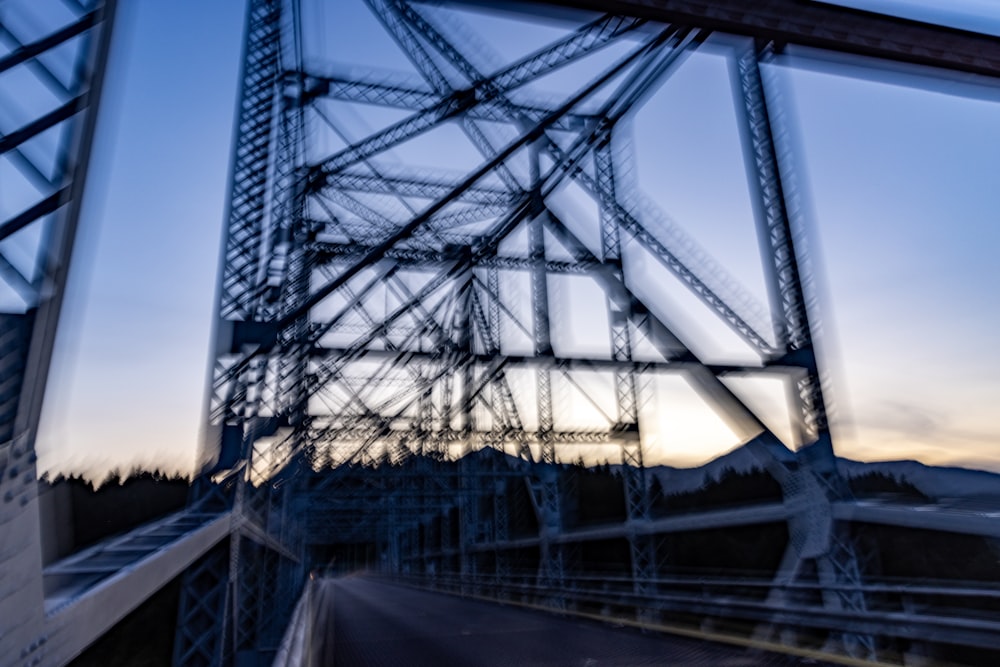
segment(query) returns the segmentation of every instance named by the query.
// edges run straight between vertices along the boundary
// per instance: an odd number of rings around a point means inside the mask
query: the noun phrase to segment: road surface
[[[562,617],[517,607],[465,599],[441,593],[429,592],[359,576],[314,581],[312,631],[307,650],[311,655],[310,666],[365,667],[529,667],[589,667],[650,665],[731,667],[817,665],[815,661],[692,639],[643,634],[628,628],[617,628],[594,621]]]

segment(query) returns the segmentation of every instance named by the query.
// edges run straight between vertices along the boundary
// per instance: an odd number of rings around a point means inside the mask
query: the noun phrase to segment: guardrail
[[[598,615],[611,620],[636,620],[646,627],[712,630],[737,640],[777,638],[792,647],[841,652],[844,635],[865,635],[874,638],[879,660],[902,662],[912,655],[948,657],[956,646],[968,647],[988,658],[991,651],[1000,651],[1000,585],[981,582],[880,580],[867,582],[858,589],[798,582],[781,586],[768,578],[687,576],[663,577],[643,583],[644,592],[638,592],[630,577],[582,575],[565,578],[558,587],[540,586],[536,572],[519,572],[504,577],[447,574],[434,576],[392,575],[399,582],[447,592],[544,607],[553,611]],[[835,601],[838,593],[863,593],[867,608],[862,613],[838,608]]]

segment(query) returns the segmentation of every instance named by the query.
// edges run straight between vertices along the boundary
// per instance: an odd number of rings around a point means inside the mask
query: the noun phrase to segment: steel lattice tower
[[[856,548],[831,519],[830,503],[849,494],[836,471],[813,341],[793,215],[796,194],[783,151],[779,105],[768,91],[766,65],[774,44],[750,39],[727,43],[773,315],[761,319],[751,297],[644,198],[634,184],[629,125],[632,114],[709,36],[709,31],[615,15],[591,16],[551,44],[523,58],[487,68],[476,58],[473,38],[432,8],[401,0],[365,0],[418,75],[348,70],[312,60],[301,36],[308,9],[274,0],[250,1],[219,304],[218,343],[210,410],[216,447],[207,449],[205,478],[222,479],[237,518],[227,551],[217,550],[188,573],[175,660],[179,664],[210,663],[269,646],[267,611],[287,612],[301,574],[301,539],[281,517],[302,508],[316,516],[330,497],[354,497],[323,518],[342,534],[366,523],[392,569],[399,570],[407,552],[421,563],[419,523],[454,506],[460,515],[456,558],[433,565],[469,577],[503,577],[511,565],[499,554],[487,564],[470,549],[480,541],[505,542],[508,509],[494,497],[505,472],[469,463],[458,481],[434,480],[434,466],[407,488],[380,487],[374,472],[369,490],[350,487],[337,472],[353,465],[398,463],[418,455],[440,460],[486,448],[506,452],[529,463],[527,487],[539,528],[538,584],[558,591],[573,564],[572,546],[561,542],[561,493],[552,465],[582,444],[615,445],[623,465],[631,575],[637,594],[655,594],[659,565],[654,539],[640,528],[649,518],[649,496],[643,470],[642,407],[647,380],[655,373],[680,373],[705,396],[781,485],[790,514],[790,544],[778,578],[790,582],[810,567],[831,590],[827,605],[849,611],[864,610]],[[659,316],[657,306],[638,296],[628,268],[638,246],[666,268],[755,352],[760,363],[737,366],[708,363]],[[721,380],[727,373],[785,373],[794,387],[802,447],[792,453]],[[583,356],[553,342],[561,320],[558,284],[564,280],[590,280],[603,294],[608,350]],[[479,165],[464,172],[429,170],[401,155],[408,144],[443,127],[455,128],[479,154]],[[577,426],[556,411],[559,394],[579,388],[579,373],[603,377],[613,388],[611,404],[595,406],[604,426]],[[346,135],[330,102],[346,102],[396,110],[401,118],[357,139]],[[530,85],[566,65],[594,61],[589,80],[564,99],[533,98]],[[561,213],[552,202],[570,187],[599,210],[595,235]],[[854,634],[844,639],[855,655],[872,655],[871,638]],[[306,470],[335,468],[316,486],[301,481]],[[277,475],[288,484],[265,483]]]

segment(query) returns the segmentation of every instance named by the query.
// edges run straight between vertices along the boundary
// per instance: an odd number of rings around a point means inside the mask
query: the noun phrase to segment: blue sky
[[[840,455],[873,460],[906,458],[1000,469],[995,406],[1000,403],[1000,357],[993,333],[1000,328],[997,212],[1000,208],[1000,89],[966,88],[949,95],[930,79],[913,86],[816,67],[805,65],[773,70],[795,122],[795,153],[813,257],[820,267],[823,359],[828,372],[836,442]],[[102,469],[136,464],[189,469],[200,432],[243,20],[241,2],[122,2],[95,162],[38,446],[41,470]],[[689,59],[635,120],[638,182],[652,199],[762,300],[763,296],[748,198],[724,61],[710,52]],[[691,466],[735,445],[732,434],[672,378],[663,378],[654,406],[660,426],[649,446],[652,459]],[[379,67],[399,67],[399,60],[357,27],[368,20],[355,9],[325,10],[328,38],[342,62],[369,54]],[[703,318],[650,262],[648,285],[662,285],[681,308],[692,307],[693,337],[718,356],[741,355],[727,332]],[[998,25],[984,3],[968,2],[940,21],[980,20],[988,32]],[[494,41],[505,57],[556,31],[545,28]],[[503,23],[471,14],[463,17],[474,29],[504,35]],[[768,413],[775,392],[758,388],[756,401]],[[908,11],[932,11],[933,3],[908,3]],[[320,39],[319,22],[307,28],[306,39]]]

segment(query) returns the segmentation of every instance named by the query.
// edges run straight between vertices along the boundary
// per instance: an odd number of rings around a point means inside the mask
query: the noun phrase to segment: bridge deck
[[[312,594],[312,613],[301,616],[301,622],[312,623],[311,639],[302,643],[302,648],[311,655],[311,662],[302,661],[298,664],[378,667],[403,664],[415,666],[465,665],[476,666],[529,665],[722,665],[732,666],[820,664],[815,661],[775,653],[686,638],[641,634],[637,631],[583,619],[560,617],[539,611],[459,598],[452,595],[423,591],[360,576],[316,581]]]

